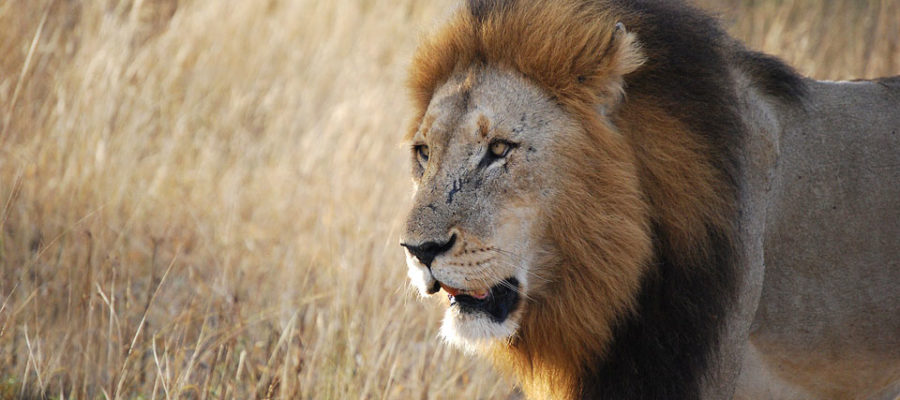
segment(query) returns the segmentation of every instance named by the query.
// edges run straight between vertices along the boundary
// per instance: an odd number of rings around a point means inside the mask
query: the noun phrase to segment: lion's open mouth
[[[468,291],[451,287],[440,282],[441,288],[447,292],[451,307],[456,306],[461,312],[472,313],[482,312],[488,315],[494,322],[501,323],[517,308],[520,299],[519,290],[519,283],[516,278],[511,277],[486,290],[474,290]]]

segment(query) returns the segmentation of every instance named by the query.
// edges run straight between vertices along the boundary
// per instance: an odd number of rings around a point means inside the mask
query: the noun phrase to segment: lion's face
[[[551,203],[557,190],[553,155],[566,133],[575,130],[573,122],[557,103],[526,79],[513,73],[491,68],[475,68],[453,75],[435,94],[420,125],[409,143],[415,189],[414,201],[401,242],[406,250],[409,278],[423,296],[443,290],[450,298],[442,329],[443,336],[451,342],[468,345],[484,344],[491,339],[508,337],[516,332],[526,307],[526,300],[540,290],[544,272],[536,270],[545,247],[542,234],[546,229],[546,211],[539,205]]]

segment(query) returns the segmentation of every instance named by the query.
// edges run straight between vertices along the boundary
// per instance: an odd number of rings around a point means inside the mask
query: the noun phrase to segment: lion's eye
[[[489,150],[492,156],[496,158],[502,158],[506,156],[513,147],[513,144],[509,142],[501,140],[497,140],[490,144]]]
[[[428,161],[430,153],[429,148],[427,145],[417,145],[413,147],[415,151],[417,156],[420,160],[420,161],[424,163]]]

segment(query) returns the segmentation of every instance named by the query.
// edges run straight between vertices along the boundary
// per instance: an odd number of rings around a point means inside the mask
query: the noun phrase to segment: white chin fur
[[[488,347],[493,343],[506,340],[514,335],[519,328],[519,323],[515,321],[518,311],[513,313],[502,323],[494,322],[489,316],[479,313],[472,314],[460,312],[457,307],[451,306],[446,309],[439,334],[447,343],[469,352],[474,352]],[[521,268],[516,275],[523,289],[528,287],[527,276]],[[524,307],[520,303],[519,308]]]
[[[473,352],[481,348],[489,346],[493,341],[504,340],[512,336],[518,330],[518,324],[510,318],[502,323],[496,323],[488,316],[480,313],[472,314],[460,312],[457,307],[450,307],[445,312],[440,332],[441,337],[448,343],[468,351]]]

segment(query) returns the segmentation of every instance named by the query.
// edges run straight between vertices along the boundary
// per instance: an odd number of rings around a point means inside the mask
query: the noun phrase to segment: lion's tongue
[[[469,295],[477,299],[482,300],[483,300],[488,297],[488,292],[486,291],[476,291],[467,293]]]
[[[488,295],[488,291],[484,290],[474,291],[467,291],[451,287],[442,283],[441,285],[442,289],[448,293],[451,296],[455,297],[461,294],[467,295],[475,298],[481,300],[485,299]]]
[[[460,290],[446,285],[442,283],[441,284],[441,288],[450,295],[455,297],[456,296],[462,291]]]

